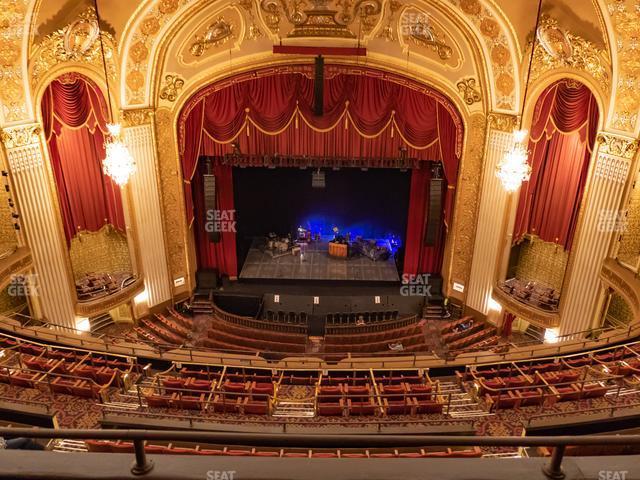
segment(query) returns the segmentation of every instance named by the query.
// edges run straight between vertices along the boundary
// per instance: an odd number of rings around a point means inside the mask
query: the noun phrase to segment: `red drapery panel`
[[[443,162],[445,177],[449,186],[445,196],[445,222],[451,218],[462,140],[462,125],[458,114],[445,97],[418,84],[396,76],[373,70],[354,71],[345,67],[327,66],[324,84],[324,115],[313,115],[313,75],[309,66],[291,66],[281,73],[273,69],[232,78],[208,87],[194,96],[183,110],[179,124],[180,151],[185,185],[186,214],[190,223],[196,218],[196,230],[201,227],[206,212],[201,210],[198,171],[198,156],[221,157],[232,152],[231,142],[237,142],[242,154],[380,159],[397,158],[401,147],[407,148],[407,157],[423,160],[439,160]],[[409,215],[416,222],[407,233],[406,251],[412,250],[410,273],[437,271],[442,259],[422,247],[423,226],[428,188],[428,172],[418,168],[412,183],[412,193],[423,200],[412,200]],[[199,259],[210,258],[208,265],[218,267],[220,272],[230,274],[231,255],[216,245],[217,257],[199,250]],[[233,191],[230,172],[228,186],[224,175],[215,182],[222,196]],[[204,247],[208,239],[204,232],[196,232],[200,249]]]
[[[531,180],[524,184],[521,190],[514,230],[514,241],[520,241],[526,233],[539,236],[544,241],[557,243],[570,251],[587,176],[592,149],[595,140],[598,118],[598,110],[595,98],[588,87],[574,81],[562,80],[548,87],[537,102],[534,113],[529,144],[529,160],[532,166]]]
[[[106,224],[110,224],[121,231],[126,229],[119,187],[108,176],[103,175],[101,162],[104,157],[104,136],[106,132],[107,108],[104,98],[95,86],[80,76],[74,75],[53,81],[46,90],[42,102],[42,108],[44,128],[56,183],[66,238],[68,243],[80,231],[97,231]]]

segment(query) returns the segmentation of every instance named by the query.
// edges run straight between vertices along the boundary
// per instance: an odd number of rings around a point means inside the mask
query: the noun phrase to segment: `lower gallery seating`
[[[305,369],[265,368],[189,363],[173,364],[162,370],[134,358],[39,344],[0,334],[0,397],[49,399],[66,423],[61,428],[77,427],[75,417],[64,411],[95,411],[93,420],[83,426],[98,426],[101,420],[134,422],[138,420],[166,426],[171,422],[244,424],[260,431],[261,426],[304,425],[308,428],[354,429],[369,425],[391,428],[399,424],[408,429],[418,425],[424,428],[471,429],[482,435],[488,428],[500,435],[518,434],[526,428],[527,419],[548,413],[553,419],[559,410],[579,417],[599,408],[640,406],[640,344],[633,343],[581,354],[524,361],[472,366],[452,372],[423,369]],[[493,454],[490,449],[467,448],[326,449],[266,448],[248,446],[163,444],[147,442],[147,453],[298,458],[456,458]],[[125,442],[86,442],[86,450],[100,452],[132,452],[132,444]],[[444,328],[455,332],[455,324]],[[520,455],[514,449],[508,455]]]

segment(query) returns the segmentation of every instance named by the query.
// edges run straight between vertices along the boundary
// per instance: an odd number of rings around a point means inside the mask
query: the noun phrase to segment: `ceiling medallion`
[[[85,17],[72,22],[66,29],[63,40],[64,49],[67,55],[72,59],[77,58],[85,54],[92,46],[99,36],[100,32],[97,20],[95,18],[91,18],[85,14]]]
[[[576,35],[560,29],[556,20],[548,16],[543,15],[536,35],[537,39],[531,75],[531,79],[536,79],[543,73],[550,70],[561,68],[570,68],[584,71],[592,75],[604,88],[609,89],[610,83],[609,66],[603,58],[603,52],[592,43]]]
[[[223,17],[219,17],[215,22],[209,25],[202,36],[196,35],[196,41],[191,45],[190,50],[191,54],[196,57],[202,56],[206,50],[213,46],[217,46],[225,43],[234,37],[234,29],[233,24],[225,20]]]
[[[100,32],[99,26],[94,8],[90,7],[78,17],[79,18],[63,28],[47,35],[35,49],[32,61],[32,81],[34,85],[56,65],[68,62],[78,62],[91,64],[102,70],[103,62],[100,38],[104,41],[104,53],[110,79],[115,79],[116,75],[115,54],[116,42],[113,36],[107,32]]]
[[[552,58],[556,59],[560,58],[567,59],[571,57],[573,53],[573,49],[568,36],[566,32],[562,31],[558,26],[557,21],[547,17],[543,17],[541,20],[541,24],[536,33],[537,38],[539,43],[543,48]]]
[[[429,47],[432,51],[436,52],[441,60],[446,60],[452,57],[453,51],[451,47],[447,45],[444,36],[437,34],[434,28],[429,21],[427,17],[420,16],[413,22],[407,26],[409,36],[414,43],[418,45]]]

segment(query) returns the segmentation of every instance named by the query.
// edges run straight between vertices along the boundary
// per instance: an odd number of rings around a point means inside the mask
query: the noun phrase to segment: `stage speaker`
[[[425,234],[424,243],[427,246],[433,246],[436,244],[442,222],[442,200],[445,186],[446,187],[444,179],[440,178],[432,178],[430,181],[430,186],[429,193]]]
[[[217,269],[202,269],[197,271],[197,288],[200,290],[206,290],[217,289],[219,285],[219,280],[218,273]]]
[[[214,175],[210,174],[203,174],[204,198],[204,203],[206,215],[205,223],[210,241],[216,243],[220,241],[220,232],[216,230],[217,221],[215,217],[216,213],[216,180]]]

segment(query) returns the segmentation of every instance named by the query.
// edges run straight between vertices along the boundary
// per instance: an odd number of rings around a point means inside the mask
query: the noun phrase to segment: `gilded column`
[[[570,259],[560,306],[561,321],[559,334],[564,335],[589,329],[594,326],[604,298],[605,290],[600,281],[599,276],[603,261],[607,256],[613,238],[618,232],[617,224],[621,218],[619,210],[632,160],[637,150],[637,141],[630,138],[600,132],[597,138],[598,148],[590,180],[583,203],[581,218],[573,245],[574,250]]]
[[[123,111],[125,129],[123,129],[124,139],[136,163],[137,169],[129,183],[133,203],[132,207],[135,230],[140,247],[137,256],[143,270],[148,308],[171,300],[170,278],[167,262],[163,225],[161,196],[158,184],[157,153],[153,122],[153,111],[149,109]]]
[[[55,194],[51,189],[50,177],[44,161],[42,141],[39,124],[29,124],[3,129],[2,136],[16,197],[20,206],[21,224],[25,231],[26,239],[32,254],[37,279],[33,294],[38,296],[38,304],[42,311],[42,315],[50,322],[74,328],[76,327],[74,310],[75,294],[66,258],[68,254],[58,221]]]
[[[480,201],[474,248],[474,254],[472,258],[470,278],[467,292],[466,305],[481,314],[488,315],[492,308],[491,294],[496,278],[496,274],[503,258],[505,241],[505,230],[508,226],[515,207],[509,199],[509,195],[503,187],[500,181],[494,173],[503,156],[513,145],[513,137],[512,132],[516,122],[516,116],[497,114],[490,114],[488,118],[489,124],[483,169],[484,173]]]

